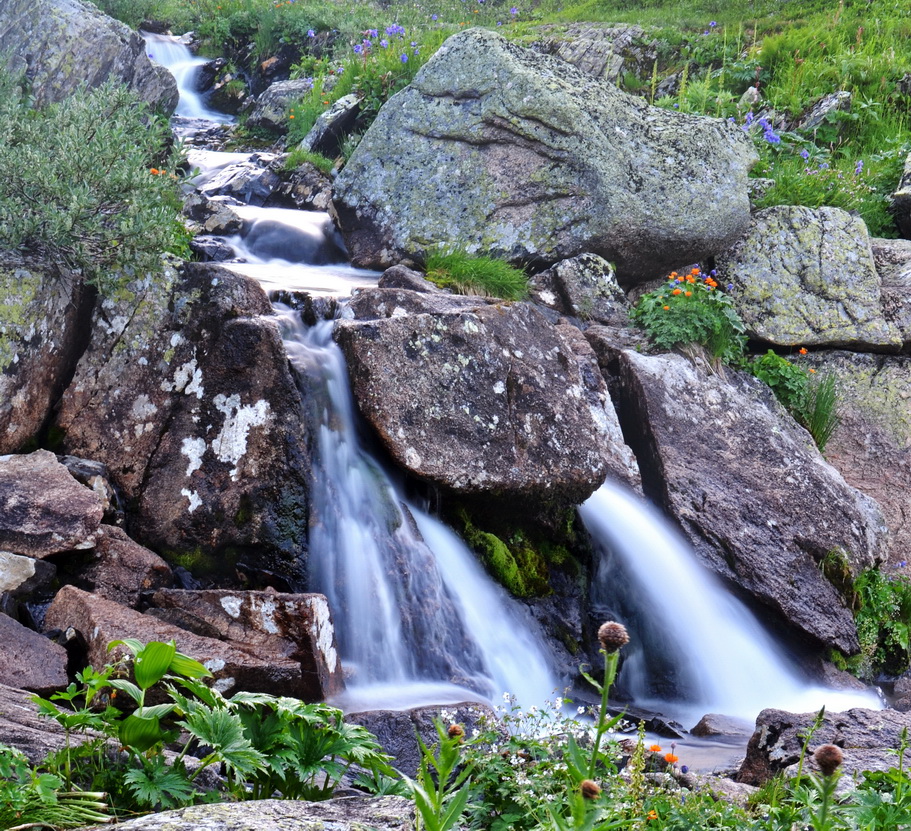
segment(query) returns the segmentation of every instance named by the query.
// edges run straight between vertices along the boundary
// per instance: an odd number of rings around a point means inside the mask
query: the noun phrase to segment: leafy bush
[[[715,358],[726,363],[734,363],[741,359],[746,344],[745,327],[728,296],[719,289],[713,273],[704,274],[696,267],[683,276],[673,272],[666,283],[656,290],[643,295],[630,314],[633,321],[642,326],[659,348],[669,349],[696,344],[702,346]]]
[[[167,122],[152,115],[146,106],[129,90],[110,82],[94,90],[76,92],[64,102],[34,111],[18,80],[0,71],[0,243],[0,247],[34,252],[83,273],[88,281],[107,291],[125,274],[160,268],[160,255],[166,251],[186,255],[188,236],[178,218],[179,206],[177,179],[172,172],[177,160],[164,152],[169,139]]]
[[[451,251],[447,253],[437,251],[427,254],[425,264],[427,279],[441,287],[450,289],[460,293],[503,298],[507,300],[519,300],[525,297],[528,291],[528,282],[525,274],[522,270],[510,265],[504,261],[484,256],[474,256],[462,251]]]
[[[749,372],[769,386],[780,403],[793,414],[803,408],[806,399],[809,380],[807,371],[769,349],[766,354],[755,358],[745,366]]]

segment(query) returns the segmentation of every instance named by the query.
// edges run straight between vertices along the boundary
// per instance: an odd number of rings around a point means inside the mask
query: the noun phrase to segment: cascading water
[[[878,707],[875,696],[837,691],[807,684],[798,675],[791,662],[749,610],[700,565],[682,537],[655,508],[617,485],[605,484],[580,508],[580,515],[603,555],[592,589],[592,603],[606,607],[623,607],[625,590],[635,599],[627,608],[637,635],[625,654],[621,680],[636,702],[684,720],[697,719],[706,712],[718,712],[751,719],[763,708],[776,707],[797,712],[817,710],[824,704],[830,709],[861,706]],[[662,680],[670,680],[672,689],[662,690]]]
[[[377,462],[366,453],[357,438],[356,418],[343,357],[331,338],[332,321],[304,329],[293,314],[284,316],[285,345],[312,403],[311,422],[315,435],[309,559],[313,588],[329,597],[345,666],[353,670],[352,690],[355,700],[397,705],[462,700],[467,688],[489,701],[508,691],[526,705],[543,702],[556,687],[533,622],[505,592],[491,582],[460,538],[424,511],[406,502]],[[458,687],[433,682],[453,681]]]

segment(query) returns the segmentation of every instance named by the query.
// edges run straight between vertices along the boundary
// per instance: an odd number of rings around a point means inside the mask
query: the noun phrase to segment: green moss
[[[237,550],[229,548],[217,551],[207,550],[198,546],[191,549],[179,550],[167,550],[162,552],[162,556],[170,565],[184,568],[196,577],[215,577],[223,575],[233,575],[240,554]]]

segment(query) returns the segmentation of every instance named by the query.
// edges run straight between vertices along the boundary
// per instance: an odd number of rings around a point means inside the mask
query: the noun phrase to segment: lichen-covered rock
[[[806,114],[802,116],[797,126],[802,130],[813,130],[830,121],[830,115],[839,112],[845,112],[850,111],[852,102],[852,94],[848,91],[842,90],[828,94],[815,103]]]
[[[644,29],[638,25],[618,26],[609,24],[575,23],[560,31],[548,32],[542,40],[534,44],[532,48],[543,53],[554,55],[571,64],[587,75],[614,84],[627,72],[641,78],[646,74],[651,75],[655,62],[658,58],[657,43],[647,37]]]
[[[321,154],[333,159],[339,154],[341,145],[346,135],[353,130],[360,111],[361,98],[354,94],[349,94],[337,100],[317,118],[313,126],[298,146],[301,149]]]
[[[169,113],[175,108],[178,97],[176,82],[168,70],[150,61],[142,38],[123,24],[104,14],[93,4],[79,0],[5,0],[0,6],[0,54],[8,53],[12,57],[11,70],[24,70],[37,104],[41,105],[64,100],[82,85],[94,88],[110,78],[128,86],[151,105]]]
[[[871,497],[880,505],[889,528],[885,558],[894,565],[911,559],[911,440],[911,357],[862,354],[841,351],[813,353],[802,360],[802,364],[815,368],[818,375],[834,374],[838,393],[837,403],[840,422],[826,448],[826,458],[844,477],[849,484]]]
[[[911,153],[909,153],[904,165],[903,173],[896,189],[892,196],[892,206],[896,223],[903,237],[911,240]]]
[[[90,313],[91,301],[81,280],[49,263],[23,259],[4,251],[0,256],[0,454],[18,452],[34,441],[50,416],[52,407],[75,363]]]
[[[884,319],[880,293],[880,280],[875,268],[864,221],[841,209],[828,207],[773,206],[755,214],[749,233],[717,261],[720,282],[734,284],[730,295],[752,338],[783,346],[808,345],[897,350],[902,343],[898,330]]]
[[[245,644],[247,648],[299,660],[303,682],[309,691],[309,696],[321,699],[341,693],[345,686],[330,612],[326,597],[319,594],[292,594],[272,592],[214,590],[202,591],[187,591],[163,588],[152,595],[153,615],[189,629],[200,626],[220,639]]]
[[[51,640],[29,629],[5,614],[0,614],[0,683],[44,695],[65,688],[69,682],[67,671],[67,654],[64,648]]]
[[[414,803],[408,798],[395,796],[373,797],[358,796],[341,798],[320,802],[269,799],[244,802],[201,805],[148,815],[118,823],[118,828],[124,831],[367,831],[414,831]],[[85,831],[101,831],[107,826],[98,826]]]
[[[287,131],[289,124],[290,107],[293,102],[307,96],[312,88],[312,81],[304,79],[280,81],[271,84],[258,98],[254,109],[247,121],[247,125],[283,132]]]
[[[808,433],[789,417],[766,386],[752,377],[729,370],[723,375],[698,372],[688,360],[678,355],[646,356],[624,349],[617,366],[619,390],[624,402],[619,411],[625,435],[636,453],[642,473],[643,489],[675,519],[703,564],[784,618],[792,627],[823,644],[851,653],[859,649],[853,617],[843,598],[823,574],[827,557],[836,557],[855,574],[881,560],[886,544],[886,528],[881,511],[873,500],[854,489],[819,454]]]
[[[0,457],[0,550],[41,559],[61,552],[94,547],[104,508],[100,499],[92,490],[78,483],[51,452],[40,450],[27,455]]]
[[[911,240],[871,238],[871,247],[876,268],[881,280],[881,300],[885,319],[897,328],[905,345],[911,344]]]
[[[309,458],[300,410],[300,394],[290,373],[280,334],[265,293],[254,281],[209,264],[188,264],[182,276],[173,271],[137,278],[119,297],[103,299],[93,319],[91,341],[60,404],[56,422],[68,452],[105,463],[132,512],[131,536],[173,562],[177,556],[183,566],[228,570],[240,561],[249,569],[282,573],[295,586],[302,583],[306,534]]]
[[[548,269],[533,276],[530,281],[530,296],[535,301],[555,309],[563,314],[584,320],[616,325],[629,325],[630,302],[616,280],[613,268],[602,258],[592,254],[583,254],[577,257],[562,261]]]
[[[615,263],[621,282],[642,281],[730,246],[748,227],[747,171],[757,156],[743,132],[721,120],[689,116],[653,107],[608,85],[591,79],[564,61],[527,50],[488,30],[474,29],[452,36],[417,75],[412,84],[386,103],[336,181],[335,198],[341,229],[355,264],[381,269],[456,241],[470,252],[488,253],[515,262],[554,262],[591,251]]]
[[[255,638],[249,643],[242,631],[238,640],[217,637],[217,631],[204,635],[162,620],[151,614],[144,614],[67,584],[58,592],[47,611],[45,629],[75,630],[85,644],[87,661],[97,670],[125,652],[124,647],[109,653],[108,644],[113,640],[135,638],[145,642],[156,640],[167,642],[174,639],[178,650],[202,662],[213,674],[217,688],[226,695],[240,690],[290,696],[309,701],[322,701],[332,690],[320,684],[322,679],[310,670],[319,657],[304,658],[301,654],[289,654],[282,639]],[[227,607],[228,613],[236,608],[239,615],[243,600]],[[328,641],[332,641],[332,628],[329,622]]]
[[[805,769],[818,773],[819,769],[812,755],[815,749],[825,744],[835,744],[844,750],[844,761],[840,769],[847,782],[863,771],[884,771],[895,766],[897,752],[903,740],[902,731],[911,731],[911,715],[890,709],[878,710],[856,708],[841,712],[826,712],[822,724],[813,734],[804,763]],[[817,713],[796,714],[774,709],[762,710],[757,718],[754,732],[748,744],[746,756],[737,776],[737,781],[759,786],[779,774],[794,776],[808,729],[813,725]]]
[[[218,196],[234,197],[243,204],[262,205],[281,184],[281,179],[270,167],[277,159],[276,154],[264,153],[255,153],[247,157],[238,159],[228,164],[218,166],[205,171],[196,178],[195,183],[200,194],[210,198]],[[192,164],[195,155],[191,152],[188,157]]]
[[[438,308],[446,296],[394,290],[376,290],[373,296],[402,295],[413,303],[436,307],[436,311],[397,313],[400,300],[389,304],[388,317],[339,322],[335,336],[346,355],[355,398],[367,421],[375,428],[394,458],[414,475],[461,494],[488,494],[573,504],[583,501],[603,480],[611,466],[610,422],[615,416],[596,365],[579,358],[573,350],[580,347],[551,326],[542,314],[529,304],[488,304],[463,298],[447,312]]]

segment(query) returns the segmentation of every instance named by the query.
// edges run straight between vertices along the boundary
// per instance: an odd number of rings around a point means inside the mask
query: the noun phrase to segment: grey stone
[[[312,88],[312,83],[306,79],[279,81],[271,84],[258,98],[254,109],[247,121],[247,125],[274,130],[280,132],[286,132],[288,128],[288,117],[291,105],[295,101],[307,96]]]
[[[51,452],[40,450],[27,455],[0,457],[0,550],[42,559],[57,553],[94,547],[103,512],[102,502],[93,491],[77,482]]]
[[[614,370],[620,374],[612,388],[624,401],[620,411],[624,434],[636,453],[643,476],[643,489],[675,519],[703,564],[784,618],[791,626],[820,643],[852,654],[859,650],[853,616],[844,599],[822,573],[820,564],[830,552],[841,551],[853,575],[883,559],[888,533],[881,510],[872,499],[854,489],[821,457],[808,433],[796,424],[778,403],[769,388],[753,377],[730,370],[721,375],[698,370],[686,359],[678,355],[646,356],[624,349]]]
[[[56,420],[68,452],[105,463],[130,509],[131,537],[170,560],[193,551],[193,565],[232,575],[239,557],[246,567],[278,574],[295,586],[302,583],[307,522],[309,459],[298,390],[289,369],[283,343],[267,297],[257,282],[210,264],[187,264],[182,276],[171,270],[135,279],[121,296],[102,300],[92,323],[92,340],[62,398]]]
[[[871,248],[876,268],[881,280],[881,300],[885,319],[897,328],[905,345],[911,344],[911,240],[871,238]]]
[[[21,624],[5,614],[0,614],[0,683],[44,695],[65,688],[69,682],[67,671],[67,654],[64,648]]]
[[[67,745],[66,735],[62,727],[51,719],[39,716],[37,704],[32,700],[33,693],[0,683],[0,735],[3,743],[16,748],[25,753],[30,763],[36,765],[43,761],[48,754],[63,748]],[[71,738],[71,745],[76,745],[93,738],[95,734],[90,733],[86,734],[74,733]]]
[[[93,4],[79,0],[5,0],[0,7],[0,54],[7,53],[12,56],[11,71],[25,70],[37,105],[63,101],[81,85],[95,87],[109,79],[114,79],[130,87],[153,106],[170,113],[176,105],[178,96],[175,79],[166,68],[154,64],[148,59],[144,39],[123,24],[104,14]]]
[[[49,562],[0,550],[0,594],[9,595],[14,597],[25,596],[37,588],[46,587],[54,577],[56,573],[56,567]]]
[[[751,735],[753,731],[752,724],[744,720],[717,713],[709,713],[702,717],[698,723],[691,729],[690,733],[695,736],[703,737],[714,736],[741,736],[746,737]]]
[[[902,176],[892,196],[892,206],[896,223],[902,236],[907,239],[911,237],[911,152],[905,160]]]
[[[402,265],[397,265],[389,268],[383,273],[378,282],[378,287],[382,289],[403,289],[425,293],[440,293],[444,291],[425,278],[423,274],[419,272]]]
[[[719,283],[734,283],[731,297],[752,338],[783,346],[814,345],[876,350],[897,350],[902,344],[898,330],[884,319],[880,296],[880,279],[876,272],[864,221],[838,208],[824,207],[816,209],[794,206],[775,206],[755,213],[749,233],[717,260]]]
[[[341,145],[346,135],[352,131],[360,113],[361,98],[353,93],[338,99],[317,118],[313,126],[297,147],[320,154],[329,158],[334,158],[339,154]]]
[[[266,207],[286,207],[289,203],[298,209],[328,212],[332,210],[332,183],[330,177],[311,163],[305,162],[293,170],[287,171],[283,169],[283,159],[288,157],[281,157],[270,166],[282,182],[264,203]]]
[[[607,261],[593,254],[583,254],[577,257],[561,261],[545,271],[534,275],[529,282],[531,299],[555,309],[565,315],[599,323],[618,325],[628,325],[630,304],[616,280],[613,268]]]
[[[844,762],[840,769],[846,782],[863,771],[887,770],[894,767],[903,729],[911,731],[911,715],[888,709],[880,711],[856,708],[843,712],[826,712],[821,726],[813,735],[805,762],[805,770],[819,772],[811,754],[822,744],[835,744],[844,750]],[[803,743],[802,735],[813,723],[817,713],[795,714],[773,709],[762,710],[757,718],[755,731],[749,741],[745,759],[737,776],[737,781],[758,786],[780,773],[794,776]]]
[[[384,268],[458,240],[469,253],[482,252],[517,262],[551,263],[589,251],[615,263],[621,282],[634,284],[728,247],[748,226],[747,172],[757,156],[744,132],[721,120],[693,117],[653,107],[606,84],[594,81],[563,61],[526,50],[487,30],[473,29],[452,36],[418,74],[411,85],[387,101],[335,182],[335,202],[341,229],[355,265]]]
[[[264,153],[254,153],[248,158],[204,173],[195,180],[199,193],[208,198],[219,196],[232,197],[245,204],[263,205],[273,192],[281,186],[281,179],[269,166],[278,158],[274,154]],[[232,233],[227,229],[218,231],[214,226],[205,228],[210,233]]]
[[[831,121],[830,116],[837,112],[845,112],[850,111],[852,102],[852,94],[848,91],[842,90],[827,95],[814,104],[811,109],[798,121],[798,129],[806,131],[814,130]]]
[[[537,51],[555,56],[573,65],[588,76],[615,84],[627,72],[639,78],[651,75],[657,57],[657,42],[648,38],[644,29],[638,25],[620,26],[609,24],[575,23],[568,26],[562,31],[547,32],[543,39],[531,47]]]
[[[378,831],[411,831],[415,828],[413,802],[403,797],[386,796],[382,797],[347,797],[321,802],[309,802],[297,800],[260,800],[244,802],[201,805],[149,815],[119,823],[117,827],[127,831],[364,831],[369,828]],[[108,826],[97,826],[84,831],[102,831]]]
[[[354,393],[359,408],[398,463],[419,477],[461,494],[484,494],[579,503],[600,485],[610,465],[609,420],[615,417],[604,383],[592,361],[579,360],[572,344],[529,303],[479,305],[459,311],[393,315],[384,319],[338,322],[335,336],[346,355]],[[437,303],[447,296],[402,292],[422,303]]]

